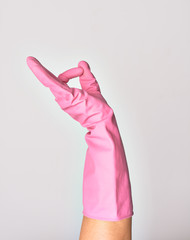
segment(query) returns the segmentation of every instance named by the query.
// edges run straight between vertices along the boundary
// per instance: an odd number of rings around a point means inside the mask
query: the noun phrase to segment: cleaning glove
[[[48,87],[55,97],[55,100],[63,110],[67,113],[74,119],[79,122],[81,126],[86,128],[88,131],[85,136],[85,139],[88,146],[85,159],[83,178],[83,215],[95,219],[110,221],[118,221],[122,219],[131,217],[133,214],[133,207],[130,181],[128,167],[123,144],[122,141],[114,112],[102,95],[99,84],[91,71],[88,63],[84,61],[78,62],[78,67],[70,69],[64,72],[57,77],[48,70],[34,57],[27,57],[27,64],[33,73],[44,86]],[[79,77],[79,79],[82,89],[69,87],[67,82],[74,77]]]

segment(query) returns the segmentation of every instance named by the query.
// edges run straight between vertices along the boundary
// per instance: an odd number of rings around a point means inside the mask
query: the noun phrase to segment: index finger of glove
[[[60,80],[67,83],[70,79],[80,76],[83,74],[83,69],[80,67],[74,67],[76,68],[72,68],[60,74],[58,77]]]

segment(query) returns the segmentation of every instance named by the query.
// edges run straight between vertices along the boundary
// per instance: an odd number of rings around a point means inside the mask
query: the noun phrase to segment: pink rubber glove
[[[113,110],[102,96],[98,83],[94,76],[91,72],[88,63],[84,61],[80,61],[77,68],[73,68],[64,72],[57,77],[40,64],[38,60],[32,57],[27,57],[27,64],[34,74],[44,86],[48,87],[55,97],[55,99],[61,108],[84,127],[88,129],[85,138],[88,147],[85,160],[83,176],[83,215],[95,219],[111,221],[117,221],[122,219],[131,217],[133,214],[133,207],[131,191],[131,187],[128,169],[125,153],[123,145]],[[74,88],[70,88],[67,84],[70,78],[80,76],[79,78],[82,89]]]

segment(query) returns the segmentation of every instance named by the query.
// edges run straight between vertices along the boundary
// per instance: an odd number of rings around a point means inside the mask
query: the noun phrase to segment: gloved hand
[[[57,77],[44,67],[42,65],[38,60],[32,57],[27,57],[27,64],[34,74],[44,86],[48,87],[55,97],[55,99],[61,108],[84,127],[88,129],[85,138],[88,148],[86,154],[83,176],[83,213],[86,217],[102,220],[113,221],[117,221],[122,219],[131,217],[133,214],[133,207],[131,191],[131,187],[128,169],[125,153],[123,145],[113,110],[108,104],[102,95],[97,81],[91,72],[88,63],[84,61],[80,61],[77,68],[73,68],[64,72]],[[74,88],[69,87],[67,83],[71,78],[77,77],[78,75],[82,89]]]

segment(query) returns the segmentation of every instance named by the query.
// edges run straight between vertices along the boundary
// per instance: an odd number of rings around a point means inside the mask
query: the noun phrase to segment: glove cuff
[[[119,131],[114,113],[112,115],[94,126],[90,128],[89,132],[85,135],[85,139],[88,146],[87,150],[83,175],[83,214],[91,218],[110,221],[116,221],[133,216],[133,207],[131,190],[131,186],[127,162],[123,145]]]

